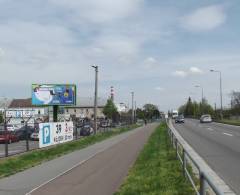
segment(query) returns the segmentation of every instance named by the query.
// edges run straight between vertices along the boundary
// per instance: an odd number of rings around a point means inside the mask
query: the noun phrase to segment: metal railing
[[[173,126],[171,120],[167,120],[168,128],[168,134],[169,134],[172,146],[175,148],[176,152],[176,156],[180,161],[182,165],[182,168],[183,174],[190,182],[197,195],[202,195],[211,194],[222,195],[226,194],[231,195],[236,195],[223,180],[210,168],[207,164],[194,150],[182,137]]]

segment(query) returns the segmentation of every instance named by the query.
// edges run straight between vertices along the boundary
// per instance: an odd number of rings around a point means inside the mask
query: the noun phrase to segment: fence
[[[180,161],[182,165],[183,175],[189,180],[197,195],[202,195],[211,194],[222,195],[226,194],[231,195],[236,195],[223,180],[210,168],[207,164],[193,149],[181,136],[175,129],[172,124],[172,120],[168,120],[168,131],[171,141],[171,143],[176,150],[176,156]]]
[[[10,131],[6,131],[7,128],[11,128],[11,127],[7,127],[3,125],[0,125],[0,158],[11,156],[29,151],[38,149],[39,147],[39,141],[36,139],[35,141],[31,136],[34,131],[35,131],[36,127],[38,124],[29,123],[26,125],[20,124],[12,124],[13,128],[17,128],[15,130],[13,129]],[[76,140],[81,138],[82,137],[81,130],[83,128],[83,124],[75,123],[74,121],[74,126],[73,139]],[[99,125],[98,132],[100,132],[110,131],[114,128],[119,127],[124,127],[129,125],[129,123],[125,122],[127,123],[122,123],[121,125],[115,126],[110,126],[100,127]],[[6,138],[9,133],[13,134],[13,138],[12,139]]]

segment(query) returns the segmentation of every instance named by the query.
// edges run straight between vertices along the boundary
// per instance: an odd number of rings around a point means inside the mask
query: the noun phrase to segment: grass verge
[[[40,149],[16,156],[15,156],[0,160],[0,178],[12,175],[16,173],[37,165],[42,163],[43,162],[51,160],[55,158],[74,151],[77,150],[81,149],[100,141],[104,140],[113,136],[130,130],[139,127],[139,125],[131,125],[133,126],[123,128],[115,129],[115,130],[97,134],[98,135],[94,135],[82,138],[78,140],[58,145],[55,146],[50,148]]]
[[[238,126],[240,126],[240,121],[238,120],[234,120],[224,119],[222,120],[218,120],[215,122],[226,124]]]
[[[130,171],[128,176],[123,184],[115,195],[180,195],[188,195],[195,194],[189,182],[183,176],[180,162],[176,158],[176,154],[174,150],[170,145],[170,142],[167,133],[166,129],[166,124],[161,124],[155,131],[151,136],[148,142],[145,146],[143,150],[140,154],[135,164]]]

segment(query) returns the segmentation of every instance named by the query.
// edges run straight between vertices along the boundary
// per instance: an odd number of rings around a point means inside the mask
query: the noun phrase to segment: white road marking
[[[215,130],[209,127],[210,128],[206,128],[208,129],[206,130],[213,131]]]
[[[232,136],[234,135],[227,133],[223,133],[225,135],[233,137]]]

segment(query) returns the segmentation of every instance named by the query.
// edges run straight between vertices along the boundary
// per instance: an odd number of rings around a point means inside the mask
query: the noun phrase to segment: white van
[[[172,113],[172,118],[174,119],[178,117],[178,111],[177,110],[173,110]]]

